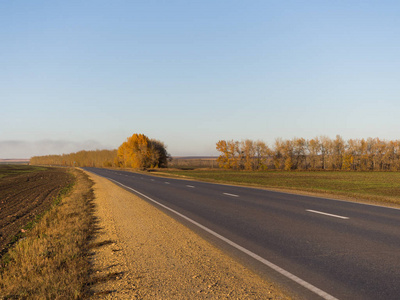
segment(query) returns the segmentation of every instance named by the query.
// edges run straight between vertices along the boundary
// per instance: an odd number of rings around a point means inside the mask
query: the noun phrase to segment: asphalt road
[[[110,179],[159,207],[217,243],[225,250],[237,255],[261,272],[283,283],[300,296],[307,299],[400,299],[400,210],[356,203],[276,192],[258,189],[158,177],[121,171],[91,168],[84,169]]]

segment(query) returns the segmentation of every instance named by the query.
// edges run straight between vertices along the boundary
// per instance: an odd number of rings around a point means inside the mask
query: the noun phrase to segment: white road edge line
[[[169,182],[165,182],[165,184],[171,184]]]
[[[228,193],[222,193],[225,195],[235,197],[239,197],[239,195],[232,194]]]
[[[305,210],[312,213],[313,213],[329,216],[338,218],[343,219],[349,219],[349,217],[341,216],[328,213],[318,211],[307,209]]]
[[[167,206],[160,203],[134,189],[122,184],[117,181],[110,178],[104,177],[127,189],[131,190],[137,194],[162,207],[177,215],[223,241],[246,254],[255,259],[279,273],[297,283],[307,289],[327,300],[338,300],[338,299],[322,290],[305,281],[293,274],[283,269],[269,261],[241,246],[232,241],[217,233],[205,226],[176,211],[172,209]]]
[[[186,185],[186,187],[193,188],[195,188],[195,186],[190,185]]]

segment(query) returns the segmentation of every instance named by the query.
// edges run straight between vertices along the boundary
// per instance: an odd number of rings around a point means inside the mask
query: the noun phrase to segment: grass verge
[[[14,246],[18,241],[26,237],[27,233],[34,228],[48,211],[59,204],[64,197],[70,192],[71,192],[74,186],[74,182],[70,183],[62,189],[60,191],[57,196],[53,201],[52,206],[47,210],[35,216],[33,220],[28,222],[21,230],[20,232],[13,236],[10,242],[0,253],[0,272],[2,271],[5,265],[9,263],[10,259],[10,253],[7,251]],[[1,288],[1,283],[0,286]]]
[[[56,200],[53,207],[37,220],[27,228],[26,237],[20,240],[3,258],[0,277],[0,299],[78,299],[84,297],[86,291],[85,287],[90,269],[89,263],[87,258],[88,240],[91,233],[93,220],[92,213],[93,208],[92,201],[94,196],[91,188],[93,184],[82,171],[72,170],[76,178],[74,189],[65,197],[61,194],[69,192],[65,189]]]
[[[164,170],[152,172],[155,174],[173,176],[182,178],[229,184],[250,186],[294,192],[301,192],[328,197],[334,197],[352,200],[365,201],[377,204],[396,205],[400,205],[400,172],[367,172],[323,171],[297,171],[292,172],[282,171],[253,171],[207,170]]]

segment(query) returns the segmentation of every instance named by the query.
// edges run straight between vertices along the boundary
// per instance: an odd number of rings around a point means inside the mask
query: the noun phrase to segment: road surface
[[[302,297],[309,299],[400,299],[400,210],[396,209],[335,200],[276,192],[258,189],[158,177],[116,170],[84,168],[89,171],[109,179],[152,203],[219,245],[231,254],[265,274],[283,283]]]

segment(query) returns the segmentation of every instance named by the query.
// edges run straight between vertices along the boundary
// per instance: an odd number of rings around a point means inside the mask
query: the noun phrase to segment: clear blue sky
[[[394,1],[153,1],[0,1],[0,158],[23,157],[104,148],[116,148],[132,133],[142,133],[165,142],[171,155],[216,155],[215,144],[220,139],[262,139],[271,146],[276,138],[328,136],[342,135],[345,139],[354,138],[379,137],[383,139],[400,139],[400,1]]]

